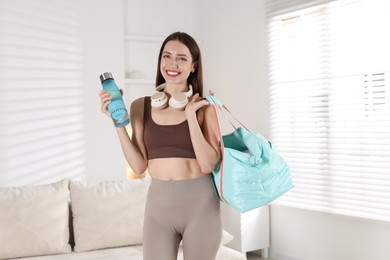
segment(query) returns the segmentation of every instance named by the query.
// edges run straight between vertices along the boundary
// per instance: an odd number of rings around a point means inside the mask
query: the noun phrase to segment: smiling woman
[[[211,172],[215,167],[220,157],[215,123],[211,108],[207,101],[199,98],[202,94],[203,86],[202,71],[200,50],[196,42],[190,35],[180,32],[176,32],[167,37],[161,47],[158,60],[156,84],[157,93],[152,96],[140,97],[131,104],[131,114],[132,134],[131,139],[125,128],[115,128],[121,143],[123,152],[132,169],[136,172],[141,173],[147,169],[152,179],[146,203],[143,247],[145,260],[164,259],[176,259],[180,242],[182,239],[185,259],[196,259],[211,260],[215,259],[221,239],[222,230],[221,221],[220,205],[211,176]],[[108,92],[100,91],[101,111],[109,116],[107,108],[112,99]]]
[[[57,180],[66,177],[73,177],[83,172],[84,164],[84,146],[83,129],[81,75],[80,69],[82,60],[81,55],[80,16],[79,7],[75,4],[66,0],[52,1],[48,0],[38,1],[20,0],[22,1],[0,1],[0,102],[1,106],[0,115],[0,185],[15,185],[32,184]]]

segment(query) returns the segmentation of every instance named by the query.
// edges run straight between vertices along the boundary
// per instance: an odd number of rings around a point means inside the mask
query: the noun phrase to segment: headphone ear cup
[[[158,109],[162,109],[166,107],[168,103],[168,99],[165,93],[163,92],[157,92],[151,96],[151,106],[154,108]]]
[[[188,103],[189,102],[188,99],[187,95],[184,93],[178,93],[174,95],[169,99],[169,106],[179,110],[183,110]]]
[[[193,90],[192,85],[189,85],[189,90],[188,92],[178,93],[173,95],[169,100],[169,106],[176,109],[180,110],[184,110],[189,101],[189,96],[190,98],[193,94]],[[151,97],[151,106],[154,108],[158,109],[162,109],[166,107],[168,103],[168,98],[166,94],[162,91],[165,89],[165,83],[162,84],[156,87],[156,90],[159,92],[154,93]]]

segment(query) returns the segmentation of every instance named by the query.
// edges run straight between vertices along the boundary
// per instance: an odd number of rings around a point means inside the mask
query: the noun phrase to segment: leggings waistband
[[[177,180],[166,180],[152,179],[149,189],[148,196],[150,197],[163,199],[164,198],[186,198],[200,196],[209,195],[215,192],[215,188],[212,179],[211,175],[207,175],[197,178],[193,179]]]

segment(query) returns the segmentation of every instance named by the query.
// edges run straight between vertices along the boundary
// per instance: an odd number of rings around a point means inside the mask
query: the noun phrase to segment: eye
[[[164,54],[163,53],[162,58],[170,58],[170,55],[168,54]]]
[[[182,62],[186,62],[188,59],[185,57],[178,57],[177,60]]]

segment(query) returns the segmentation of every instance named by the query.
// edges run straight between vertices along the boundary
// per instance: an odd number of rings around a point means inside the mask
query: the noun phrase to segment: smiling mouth
[[[168,75],[174,77],[179,75],[180,73],[176,71],[167,70],[166,73]]]

